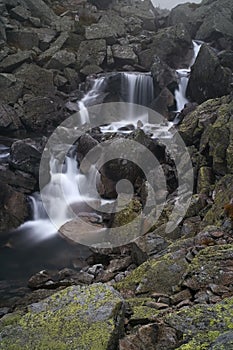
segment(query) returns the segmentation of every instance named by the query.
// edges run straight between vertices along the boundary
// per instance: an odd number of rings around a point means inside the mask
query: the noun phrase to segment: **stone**
[[[22,128],[22,125],[18,116],[17,112],[10,106],[6,104],[0,104],[0,130],[2,133],[6,133],[12,131],[16,131],[21,128]]]
[[[10,186],[9,186],[1,182],[0,187],[0,233],[5,231],[9,232],[12,229],[17,227],[21,224],[25,222],[25,220],[29,218],[29,207],[26,196],[22,193],[15,190]]]
[[[104,39],[98,39],[96,40],[86,40],[81,42],[79,49],[77,53],[77,60],[80,67],[81,68],[87,65],[96,65],[101,66],[106,56],[106,49],[107,51],[106,42]]]
[[[36,33],[39,39],[39,48],[43,51],[44,51],[50,48],[49,47],[52,41],[55,39],[56,35],[56,31],[50,28],[45,28],[41,27],[39,28],[35,28],[37,29],[32,28],[32,31]]]
[[[40,18],[42,22],[48,25],[50,25],[53,20],[54,22],[57,18],[57,17],[50,7],[42,0],[24,0],[24,4],[25,3],[27,8],[29,9],[33,16]]]
[[[157,56],[153,55],[153,60],[151,61],[152,65],[151,68],[151,72],[153,77],[155,90],[155,95],[157,96],[161,91],[162,90],[167,87],[168,89],[173,90],[178,86],[177,83],[177,76],[175,70],[170,68],[170,67]]]
[[[46,348],[61,348],[73,350],[78,348],[81,350],[87,349],[112,350],[116,348],[120,336],[123,331],[124,321],[124,301],[118,292],[111,287],[100,284],[94,284],[88,287],[74,286],[61,291],[42,301],[30,305],[26,314],[14,313],[4,317],[0,320],[1,338],[4,333],[1,343],[2,349],[8,349],[16,344],[19,350],[24,349],[29,346],[35,348],[39,346]]]
[[[23,6],[19,5],[19,6],[14,7],[10,12],[11,17],[19,21],[25,22],[24,21],[28,20],[31,15],[30,11],[26,8]]]
[[[25,172],[34,175],[38,179],[39,164],[43,148],[44,147],[43,142],[30,139],[25,139],[23,140],[19,140],[14,142],[11,147],[10,154],[9,163],[11,168]]]
[[[19,79],[16,78],[15,75],[11,74],[4,73],[0,73],[0,99],[2,103],[8,104],[12,104],[16,103],[18,99],[22,96],[23,88],[23,82]]]
[[[126,65],[127,64],[132,64],[138,63],[138,57],[134,51],[134,49],[132,46],[128,45],[126,46],[125,44],[124,46],[116,44],[112,46],[112,50],[113,56],[114,59],[116,64]]]
[[[232,314],[232,298],[229,298],[214,305],[197,305],[191,308],[189,307],[178,312],[167,315],[164,320],[168,326],[172,327],[177,332],[181,335],[183,344],[176,349],[197,349],[203,347],[210,349],[230,349],[232,342],[231,332]]]
[[[154,292],[165,293],[171,295],[173,291],[173,288],[179,284],[188,266],[188,264],[185,259],[182,252],[178,252],[174,253],[166,254],[160,258],[150,260],[145,262],[129,274],[123,281],[116,284],[115,287],[122,292],[125,293],[129,290],[137,294],[150,294]]]
[[[173,349],[177,343],[177,336],[175,330],[170,327],[164,325],[160,325],[156,323],[148,324],[137,328],[137,330],[133,333],[120,340],[120,344],[119,349],[122,350],[139,350],[143,349],[152,350],[156,349],[160,350],[165,349]]]
[[[182,284],[184,286],[194,291],[204,290],[208,288],[211,283],[222,285],[228,287],[231,285],[231,281],[233,277],[233,270],[228,267],[231,266],[232,256],[232,247],[229,243],[229,245],[211,246],[206,248],[198,253],[192,261]]]
[[[187,94],[192,100],[196,102],[201,103],[209,99],[219,97],[226,95],[230,92],[230,85],[232,81],[232,74],[230,70],[221,66],[219,59],[215,53],[208,45],[204,44],[201,48],[194,64],[191,69],[191,73],[187,89]]]
[[[54,99],[46,97],[36,97],[28,100],[24,105],[24,113],[21,117],[22,122],[25,126],[27,130],[36,131],[44,131],[48,132],[54,129],[54,127],[58,125],[62,120],[62,113],[59,104]]]
[[[192,45],[192,41],[190,36],[186,29],[182,23],[178,24],[178,25],[159,30],[153,37],[153,42],[150,46],[152,50],[154,55],[156,55],[163,61],[173,68],[178,68],[184,60],[184,56],[188,54],[189,50]]]
[[[7,31],[7,39],[8,43],[20,49],[21,50],[30,50],[34,47],[38,47],[39,43],[39,39],[37,33],[32,31],[30,28],[29,29],[17,30],[13,30]]]
[[[233,51],[231,50],[224,50],[218,53],[218,57],[220,61],[220,63],[223,67],[227,67],[231,69],[233,72]]]
[[[39,55],[38,59],[38,63],[42,65],[49,61],[52,57],[57,51],[61,50],[67,41],[69,37],[69,34],[66,32],[62,32],[56,40],[52,43],[48,49]],[[51,36],[47,37],[46,36],[43,40],[43,45],[46,44],[47,44],[47,40],[50,40]],[[47,38],[46,40],[45,42],[45,38]]]
[[[28,173],[18,170],[16,170],[12,171],[9,167],[8,165],[0,165],[0,178],[1,182],[11,186],[15,188],[17,190],[24,193],[28,193],[30,194],[35,190],[37,181],[36,180],[34,176]]]
[[[55,89],[53,81],[53,73],[36,65],[37,64],[24,64],[15,74],[16,78],[20,79],[24,84],[23,90],[23,94],[33,94],[36,96],[42,96],[46,97],[51,96],[51,97],[55,95]]]
[[[86,66],[80,70],[80,73],[84,75],[85,76],[93,75],[103,72],[103,69],[100,67],[96,65],[88,65]]]
[[[3,72],[10,73],[13,71],[25,62],[31,62],[32,58],[32,54],[31,51],[19,51],[15,54],[10,55],[4,59],[0,62],[0,71]]]
[[[66,50],[59,50],[61,51],[57,51],[52,57],[46,66],[47,69],[52,69],[61,70],[65,68],[65,67],[69,67],[74,65],[76,61],[76,55],[73,53]]]
[[[93,137],[86,133],[87,134],[83,134],[77,141],[77,158],[79,162],[80,163],[81,163],[83,159],[91,150],[91,149],[96,148],[99,144],[99,142],[93,138]],[[98,154],[97,156],[94,160],[93,158],[93,165],[98,158]]]

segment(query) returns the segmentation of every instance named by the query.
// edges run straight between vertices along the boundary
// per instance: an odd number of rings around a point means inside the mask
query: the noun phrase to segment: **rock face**
[[[169,21],[171,25],[174,25],[182,22],[193,37],[206,42],[212,42],[214,46],[220,49],[232,49],[233,29],[232,19],[233,7],[231,0],[212,0],[210,1],[204,1],[200,4],[183,4],[176,7],[172,10],[169,17]]]
[[[117,349],[118,338],[123,330],[124,316],[124,302],[121,296],[113,288],[105,286],[101,284],[96,284],[89,287],[82,287],[80,286],[70,287],[38,303],[30,305],[26,314],[22,315],[15,313],[2,318],[0,323],[1,343],[1,348],[7,350],[17,345],[18,350],[27,348],[26,347],[54,349],[86,349],[113,350]]]
[[[230,86],[232,79],[231,75],[231,71],[227,68],[222,67],[219,60],[217,56],[211,48],[206,45],[203,45],[200,50],[199,54],[194,65],[191,70],[191,74],[187,90],[187,95],[193,100],[199,103],[201,103],[211,98],[218,97],[226,95],[231,91]]]

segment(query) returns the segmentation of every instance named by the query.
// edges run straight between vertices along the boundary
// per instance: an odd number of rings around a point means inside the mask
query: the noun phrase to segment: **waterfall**
[[[185,105],[189,102],[187,98],[186,97],[186,92],[190,74],[192,65],[194,64],[202,44],[197,42],[193,41],[193,56],[192,58],[188,69],[179,69],[176,71],[178,76],[179,81],[178,88],[175,92],[175,97],[177,106],[176,111],[176,113],[180,113],[183,109]]]
[[[104,93],[105,85],[105,81],[106,83],[105,77],[101,77],[94,80],[94,83],[92,87],[82,99],[81,101],[78,101],[78,104],[80,116],[80,120],[81,124],[89,123],[89,116],[88,109],[87,107],[95,103],[95,101],[99,96],[103,91]]]
[[[147,73],[148,74],[129,72],[131,73],[124,73],[126,72],[122,73],[122,91],[126,91],[124,100],[127,102],[136,104],[148,107],[152,101],[154,97],[154,90],[153,79],[151,75]]]

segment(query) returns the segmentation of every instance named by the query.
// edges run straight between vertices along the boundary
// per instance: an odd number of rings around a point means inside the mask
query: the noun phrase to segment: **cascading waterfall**
[[[122,73],[122,91],[126,90],[125,97],[125,102],[132,103],[148,107],[152,101],[154,97],[154,90],[153,79],[151,75],[152,74],[134,73],[135,72],[125,73],[126,72]]]
[[[96,79],[95,78],[93,86],[87,93],[78,103],[79,108],[80,120],[81,124],[89,123],[89,115],[87,107],[94,103],[97,98],[100,94],[100,93],[104,91],[105,85],[105,77],[101,77]]]
[[[189,102],[186,96],[186,92],[190,74],[192,65],[193,65],[196,59],[202,44],[198,42],[194,41],[193,42],[193,56],[188,69],[179,69],[176,71],[178,76],[179,81],[178,88],[175,92],[175,97],[177,106],[176,110],[176,114],[177,113],[181,112],[185,105]]]
[[[50,215],[57,218],[56,223],[62,225],[73,218],[69,211],[70,206],[90,201],[96,200],[98,193],[88,193],[88,189],[94,187],[89,185],[96,182],[97,173],[94,165],[90,167],[88,173],[84,175],[80,173],[75,156],[70,155],[65,157],[65,163],[61,171],[57,160],[53,157],[50,162],[50,173],[51,177],[50,182],[45,186],[46,194],[47,207],[51,212],[47,213],[44,208],[39,193],[35,193],[31,198],[33,216],[32,220],[25,223],[19,228],[33,231],[35,240],[42,240],[56,233],[56,229],[49,219]],[[121,72],[121,81],[122,97],[125,102],[129,104],[129,114],[126,119],[101,128],[102,132],[114,132],[129,123],[133,124],[136,129],[139,116],[135,116],[135,109],[132,104],[136,104],[148,107],[154,98],[154,88],[152,76],[149,73]],[[82,99],[77,103],[80,110],[80,124],[89,123],[89,118],[88,107],[95,104],[97,98],[105,91],[108,77],[102,76],[94,80],[93,86]],[[193,65],[200,49],[201,44],[194,41],[193,46],[194,52],[192,60],[188,69],[179,69],[177,72],[180,78],[179,88],[175,92],[175,96],[177,103],[177,112],[180,112],[188,101],[185,95],[192,63]],[[140,115],[140,119],[143,123],[143,129],[150,132],[156,137],[169,137],[168,131],[172,123],[153,125],[148,123],[148,115]],[[8,156],[8,148],[0,147],[0,158]],[[79,190],[85,188],[85,195]],[[61,199],[65,197],[65,201]],[[63,193],[61,197],[61,190]]]

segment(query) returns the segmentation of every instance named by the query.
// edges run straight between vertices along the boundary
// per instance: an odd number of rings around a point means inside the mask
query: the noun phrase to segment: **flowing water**
[[[74,257],[86,257],[91,254],[87,247],[80,246],[72,247],[57,234],[57,229],[49,219],[49,216],[56,217],[56,221],[61,225],[73,218],[68,209],[71,205],[82,206],[82,203],[90,200],[96,199],[96,193],[89,193],[89,188],[93,188],[92,184],[96,182],[98,175],[94,166],[90,167],[89,172],[85,175],[81,174],[79,170],[75,155],[71,151],[71,155],[66,156],[63,168],[60,170],[56,159],[52,158],[50,162],[50,170],[51,180],[46,186],[46,197],[48,212],[45,211],[39,192],[29,197],[32,210],[32,219],[19,227],[17,230],[10,234],[5,242],[5,247],[1,248],[0,263],[6,267],[0,273],[0,279],[9,279],[9,276],[21,278],[29,278],[31,274],[36,272],[41,269],[45,269],[51,267],[61,268],[69,265]],[[126,119],[100,128],[105,133],[118,131],[126,125],[131,124],[136,129],[139,119],[143,129],[152,133],[154,137],[164,138],[169,137],[169,130],[173,123],[168,123],[149,124],[148,112],[135,118],[133,104],[138,104],[144,106],[149,106],[154,97],[154,88],[152,75],[148,73],[127,73],[123,72],[121,75],[121,84],[122,94],[124,101],[129,103],[129,112]],[[97,99],[106,89],[108,76],[102,76],[94,80],[92,87],[86,94],[81,101],[77,102],[80,112],[80,123],[84,124],[89,122],[89,118],[88,107],[95,104]],[[177,104],[177,112],[181,111],[184,106],[188,101],[185,94],[188,82],[190,72],[190,68],[185,70],[176,70],[180,78],[179,87],[175,92],[175,96]],[[9,147],[0,144],[0,162],[6,160],[9,155]],[[194,54],[190,67],[194,63],[200,48],[200,44],[194,42]],[[61,189],[64,195],[60,196]],[[60,199],[64,197],[65,201]],[[130,132],[126,130],[125,133]]]

